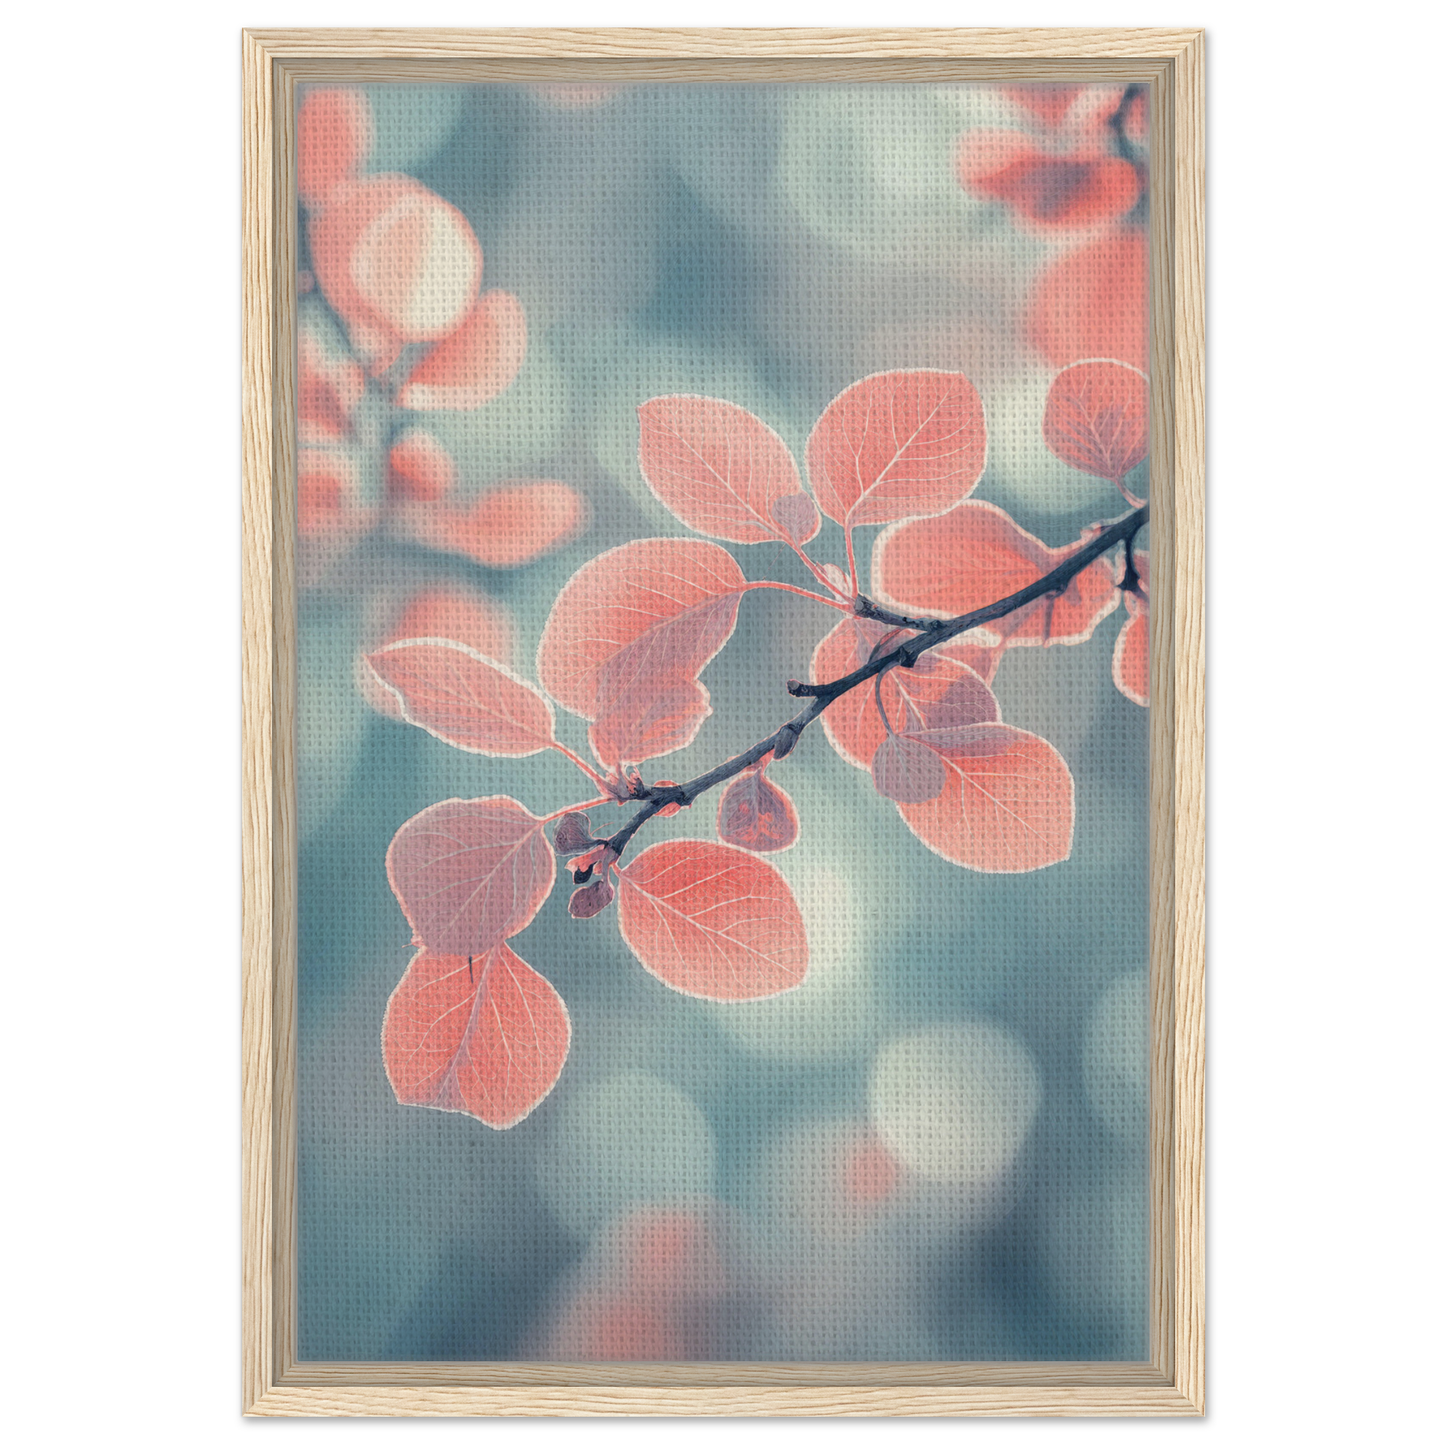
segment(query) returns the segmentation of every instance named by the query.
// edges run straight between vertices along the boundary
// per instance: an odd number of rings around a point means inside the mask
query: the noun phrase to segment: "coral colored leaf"
[[[803,490],[796,464],[780,436],[750,412],[731,403],[700,396],[676,395],[655,398],[640,406],[639,465],[655,496],[686,525],[705,535],[744,544],[791,538],[800,544],[817,534],[820,520]],[[787,502],[781,519],[775,509]]]
[[[544,689],[567,709],[596,723],[591,740],[599,758],[608,767],[658,756],[690,743],[711,709],[708,694],[696,677],[732,635],[745,579],[734,558],[715,544],[698,540],[650,539],[625,544],[591,560],[572,577],[555,601],[539,644],[537,668]]]
[[[570,856],[587,851],[596,846],[596,841],[591,837],[589,816],[581,812],[571,812],[564,815],[554,831],[553,840],[554,851],[560,856]]]
[[[960,759],[998,756],[1008,751],[1012,745],[1016,730],[996,721],[925,728],[909,733],[908,737],[943,757]]]
[[[1004,87],[1005,94],[1016,104],[1030,112],[1051,128],[1058,127],[1083,89],[1082,84],[1046,83],[1030,83]]]
[[[932,722],[930,710],[946,698],[972,698],[971,717],[980,722],[998,719],[997,703],[982,676],[973,670],[973,661],[994,663],[994,652],[961,638],[923,653],[913,669],[894,668],[883,675],[877,689],[894,730],[901,733]],[[825,733],[838,753],[854,766],[868,771],[878,748],[886,736],[872,684],[856,687],[833,702],[822,714]],[[847,618],[821,640],[812,659],[812,681],[825,683],[844,676],[868,661],[875,645],[895,629],[859,618]]]
[[[350,178],[365,160],[371,149],[373,128],[369,103],[364,91],[353,88],[328,87],[309,90],[297,115],[297,180],[300,199],[310,210],[321,207],[340,183]]]
[[[613,900],[616,890],[609,877],[605,875],[588,885],[574,889],[569,902],[569,912],[572,917],[582,920],[593,918],[603,911]]]
[[[875,595],[892,607],[944,617],[958,616],[1003,599],[1031,585],[1067,559],[1075,547],[1051,548],[1017,525],[1003,510],[987,502],[967,501],[944,517],[902,523],[882,533],[873,553],[873,583]],[[1100,558],[1083,569],[1060,594],[1042,597],[987,626],[1010,646],[1082,642],[1090,636],[1098,622],[1119,604],[1110,564]]]
[[[1044,272],[1036,287],[1027,322],[1027,335],[1032,345],[1052,366],[1063,367],[1082,360],[1107,357],[1148,372],[1148,258],[1144,232],[1129,230],[1110,234],[1060,258]]]
[[[482,269],[482,254],[470,226],[460,212],[411,177],[385,173],[340,184],[332,194],[324,211],[312,218],[309,231],[315,276],[327,300],[346,324],[354,347],[376,371],[386,369],[406,342],[434,340],[456,330],[474,304]]]
[[[555,1085],[570,1048],[571,1028],[566,1006],[551,984],[499,941],[483,954],[471,957],[422,952],[416,956],[388,1002],[382,1034],[383,1054],[388,1077],[399,1103],[469,1113],[494,1129],[511,1128],[534,1110]]]
[[[555,881],[555,858],[541,821],[510,797],[495,796],[469,800],[453,799],[433,805],[401,826],[387,852],[387,876],[420,945],[434,952],[477,956],[524,929],[540,908]]]
[[[381,647],[409,639],[440,639],[461,644],[484,657],[505,664],[511,660],[513,644],[513,623],[508,609],[483,593],[459,587],[430,587],[416,593],[408,600],[394,624],[382,635]],[[400,721],[405,720],[400,698],[377,678],[364,653],[357,654],[356,683],[369,706],[382,715]]]
[[[402,500],[428,503],[438,501],[452,490],[456,481],[456,466],[448,451],[430,432],[420,428],[411,428],[391,446],[389,454],[389,488],[392,494]]]
[[[681,673],[653,677],[640,671],[625,690],[606,694],[611,699],[589,731],[589,741],[598,760],[611,767],[621,760],[640,761],[674,752],[690,743],[702,721],[711,711],[707,689]]]
[[[1064,463],[1117,484],[1149,454],[1149,410],[1148,379],[1143,373],[1121,363],[1103,360],[1077,363],[1060,371],[1050,387],[1043,422],[1043,436],[1048,446]]]
[[[960,728],[998,720],[998,708],[996,700],[980,678],[966,673],[940,695],[922,700],[917,710],[921,716],[924,729],[932,730]],[[910,731],[920,731],[910,723]]]
[[[1116,640],[1112,663],[1112,674],[1116,685],[1126,698],[1142,706],[1149,706],[1149,605],[1148,601],[1149,561],[1147,552],[1135,549],[1134,560],[1144,594],[1123,593],[1127,618]]]
[[[837,396],[820,417],[806,445],[807,469],[817,503],[824,513],[844,526],[870,525],[945,512],[971,493],[984,469],[985,427],[981,402],[971,382],[961,373],[922,370],[879,373],[856,383]]]
[[[519,301],[506,291],[490,290],[478,297],[463,322],[424,357],[398,392],[398,403],[415,411],[475,410],[505,391],[516,377],[525,358],[527,335],[525,316]]]
[[[400,698],[405,718],[445,742],[466,751],[492,756],[528,756],[547,749],[554,741],[554,719],[551,706],[539,692],[500,665],[456,641],[412,639],[395,643],[372,654],[368,660],[377,677]]]
[[[435,550],[465,556],[481,565],[494,568],[519,567],[569,542],[586,522],[586,505],[580,494],[564,482],[543,480],[505,483],[483,494],[467,509],[422,505],[406,508],[396,525],[414,540]]]
[[[687,839],[664,842],[648,848],[619,873],[619,920],[622,937],[647,970],[671,988],[690,995],[718,1000],[737,1000],[770,996],[797,986],[804,978],[808,960],[808,944],[801,914],[786,880],[772,865],[748,852],[722,844]]]
[[[754,767],[745,771],[730,782],[720,796],[717,821],[718,834],[722,841],[755,852],[775,852],[790,848],[798,838],[799,824],[795,807],[790,797],[767,777],[765,768]]]
[[[960,140],[955,163],[961,184],[978,196],[1007,203],[1025,228],[1045,232],[1082,228],[1127,214],[1137,201],[1140,186],[1134,166],[1116,157],[1083,154],[1053,155],[1040,151],[1029,138],[1013,132],[973,131]]]
[[[945,766],[939,754],[924,744],[907,735],[889,734],[880,744],[874,756],[871,769],[876,789],[883,796],[899,803],[923,803],[937,797],[943,790],[946,779]]]
[[[771,508],[772,517],[785,538],[800,547],[818,533],[821,521],[817,508],[811,497],[804,493],[799,492],[784,496],[774,501]]]
[[[945,787],[935,799],[917,804],[899,803],[899,811],[910,830],[931,850],[959,866],[983,872],[1008,873],[1031,871],[1066,859],[1071,852],[1074,814],[1073,779],[1063,758],[1043,739],[1000,723],[978,725],[997,735],[983,745],[989,750],[982,757],[958,750],[941,755],[946,771]]]

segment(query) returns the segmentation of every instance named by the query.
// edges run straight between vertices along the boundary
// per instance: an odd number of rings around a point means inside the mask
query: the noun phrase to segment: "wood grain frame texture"
[[[1202,1415],[1204,1404],[1204,323],[1203,32],[1196,30],[248,30],[243,32],[243,1411],[254,1415]],[[804,1364],[299,1363],[296,1357],[296,816],[295,816],[296,597],[294,563],[296,252],[294,97],[297,83],[312,80],[964,80],[1086,79],[1150,84],[1155,204],[1152,212],[1150,1359],[1141,1363]]]

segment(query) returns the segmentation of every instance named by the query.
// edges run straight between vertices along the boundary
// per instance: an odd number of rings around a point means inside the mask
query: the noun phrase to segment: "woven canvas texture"
[[[298,574],[300,1357],[305,1360],[1133,1360],[1147,1357],[1148,527],[1088,558],[1058,588],[848,690],[796,739],[640,826],[618,856],[600,847],[654,798],[752,750],[810,705],[787,684],[826,684],[1065,565],[1147,500],[1147,94],[1119,85],[503,85],[303,87],[299,115]],[[859,617],[856,593],[902,621]]]

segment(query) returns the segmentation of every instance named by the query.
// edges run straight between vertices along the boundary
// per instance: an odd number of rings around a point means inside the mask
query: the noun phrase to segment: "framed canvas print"
[[[1202,37],[1195,31],[249,31],[245,35],[245,1410],[255,1414],[916,1413],[1189,1414],[1203,1411]]]

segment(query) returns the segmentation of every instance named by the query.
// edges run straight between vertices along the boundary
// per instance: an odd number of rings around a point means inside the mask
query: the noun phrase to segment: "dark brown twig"
[[[645,805],[610,839],[597,839],[619,856],[646,821],[671,804],[689,807],[701,794],[744,771],[772,753],[781,758],[792,749],[799,735],[833,703],[852,689],[895,666],[912,667],[922,653],[987,622],[1001,618],[1045,596],[1058,595],[1092,562],[1122,542],[1132,550],[1133,540],[1149,519],[1147,504],[1109,526],[1042,578],[1009,596],[953,619],[905,619],[879,608],[861,596],[854,607],[858,615],[912,630],[915,635],[837,680],[816,685],[790,681],[787,689],[792,696],[810,698],[809,705],[797,716],[741,754],[683,784],[647,787]]]

